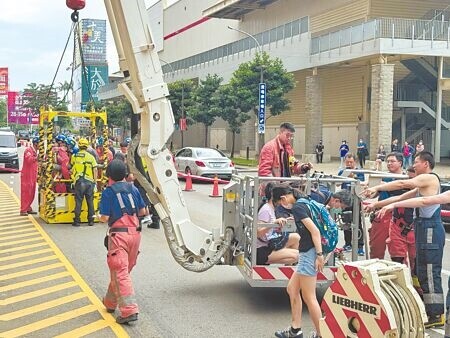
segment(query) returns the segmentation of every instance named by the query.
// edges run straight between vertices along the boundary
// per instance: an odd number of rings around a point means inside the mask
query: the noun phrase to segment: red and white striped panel
[[[254,266],[253,268],[252,279],[257,280],[289,280],[294,272],[296,271],[296,266],[273,266],[266,265],[262,266]],[[318,281],[324,281],[328,280],[332,281],[335,280],[335,272],[337,271],[337,267],[325,267],[323,271],[318,273],[317,278]]]
[[[367,278],[364,278],[359,267],[348,265],[343,265],[338,272],[336,281],[330,287],[323,299],[321,306],[325,314],[325,318],[321,319],[320,328],[323,337],[346,337],[350,334],[348,325],[350,317],[358,320],[360,328],[358,332],[358,337],[384,337],[387,331],[398,328],[391,312],[388,310],[391,315],[388,317],[386,310],[379,298],[373,287],[368,285]],[[346,277],[341,277],[345,273]]]

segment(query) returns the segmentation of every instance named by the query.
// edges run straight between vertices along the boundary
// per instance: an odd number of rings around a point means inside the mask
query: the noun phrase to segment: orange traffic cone
[[[214,178],[214,181],[212,194],[208,195],[211,197],[221,197],[223,196],[219,195],[219,191],[218,180],[217,174]]]
[[[185,180],[186,184],[185,182],[185,189],[184,187],[183,191],[196,191],[193,188],[192,183],[192,179],[189,171],[188,173]]]

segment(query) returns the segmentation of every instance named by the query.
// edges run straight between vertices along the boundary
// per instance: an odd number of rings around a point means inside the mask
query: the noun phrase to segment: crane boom
[[[120,68],[125,77],[119,88],[131,104],[134,114],[139,114],[141,123],[139,133],[132,141],[128,156],[128,163],[131,171],[145,189],[150,200],[159,214],[172,255],[179,264],[188,270],[198,272],[204,271],[221,262],[221,258],[229,248],[234,232],[228,228],[222,238],[219,230],[208,231],[192,223],[179,183],[176,170],[172,160],[172,155],[166,145],[174,130],[174,118],[169,100],[166,98],[169,94],[167,85],[164,81],[161,65],[153,41],[148,17],[145,6],[144,0],[105,0],[105,5],[118,53]],[[146,164],[150,181],[137,169],[134,155],[136,151]]]

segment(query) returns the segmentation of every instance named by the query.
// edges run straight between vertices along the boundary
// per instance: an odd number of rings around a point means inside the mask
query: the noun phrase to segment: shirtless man
[[[441,220],[440,211],[440,203],[433,204],[419,207],[419,213],[414,221],[416,245],[416,269],[418,278],[423,291],[424,301],[426,310],[428,317],[427,328],[441,326],[445,324],[444,311],[444,299],[442,287],[441,275],[443,252],[443,248],[445,240],[445,231]],[[393,203],[393,208],[404,207],[410,207],[405,200],[416,197],[421,197],[434,196],[440,193],[440,184],[438,176],[432,173],[435,163],[433,155],[429,152],[426,151],[416,154],[413,166],[417,176],[414,178],[406,180],[399,180],[375,186],[366,190],[365,195],[373,199],[380,191],[391,191],[401,189],[411,189],[404,194],[381,201],[379,207],[385,206]],[[387,209],[384,209],[380,216],[382,218]]]

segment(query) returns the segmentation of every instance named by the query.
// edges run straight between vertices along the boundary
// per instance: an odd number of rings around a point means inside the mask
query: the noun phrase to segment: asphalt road
[[[125,328],[130,337],[273,337],[274,331],[290,324],[289,300],[284,289],[272,288],[253,289],[248,285],[235,267],[223,266],[216,266],[204,273],[193,273],[185,270],[178,265],[171,256],[162,230],[144,229],[140,254],[138,263],[132,274],[136,295],[140,308],[139,322]],[[45,230],[100,300],[105,293],[109,279],[103,242],[106,225],[98,224],[92,227],[84,226],[73,228],[70,224],[58,225],[47,224],[38,220]],[[209,198],[213,186],[205,184],[194,184],[195,192],[184,192],[193,222],[207,229],[221,226],[221,198]],[[18,174],[8,174],[2,173],[0,178],[14,189],[15,193],[20,196],[20,178]],[[445,250],[443,278],[445,289],[450,271],[450,251],[447,246]],[[307,333],[313,328],[305,310],[303,330]],[[429,331],[431,337],[441,337],[442,333]],[[36,198],[34,208],[37,209]]]

